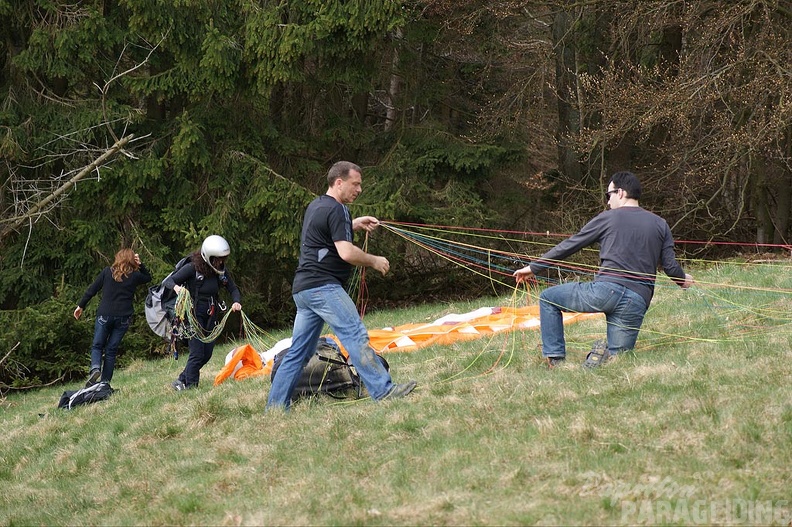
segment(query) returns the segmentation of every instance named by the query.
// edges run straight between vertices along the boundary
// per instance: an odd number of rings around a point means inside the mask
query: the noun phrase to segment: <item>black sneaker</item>
[[[559,366],[563,365],[565,361],[565,357],[561,356],[556,356],[554,357],[546,357],[546,363],[549,369],[552,369],[558,366]]]
[[[417,386],[417,382],[413,380],[409,381],[409,382],[401,384],[394,384],[391,389],[382,399],[383,400],[395,399],[402,398],[406,396],[413,391],[416,386]]]
[[[99,369],[94,368],[90,371],[89,376],[85,384],[86,389],[87,388],[97,384],[98,380],[100,379],[101,373]]]
[[[175,391],[182,391],[187,389],[187,386],[181,381],[177,379],[171,383],[171,385]]]
[[[597,368],[606,362],[610,357],[606,341],[602,340],[598,340],[592,345],[592,349],[588,354],[582,366],[587,369]]]

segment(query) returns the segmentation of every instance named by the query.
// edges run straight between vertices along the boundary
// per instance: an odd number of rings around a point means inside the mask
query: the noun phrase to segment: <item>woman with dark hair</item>
[[[128,329],[134,312],[133,299],[136,287],[152,280],[148,270],[141,262],[138,254],[129,248],[123,248],[116,253],[114,263],[102,270],[80,300],[73,314],[75,319],[79,319],[89,301],[102,289],[102,296],[98,309],[92,346],[90,371],[86,387],[95,384],[99,381],[109,383],[112,379],[118,348],[123,337]]]
[[[225,239],[217,235],[212,235],[205,239],[200,250],[193,253],[189,262],[163,282],[164,286],[171,289],[177,294],[184,286],[189,291],[192,299],[195,318],[203,331],[209,333],[216,324],[219,311],[225,309],[218,298],[220,287],[225,287],[231,296],[232,302],[231,311],[241,311],[241,294],[226,270],[225,262],[230,253],[230,247]],[[189,354],[186,366],[177,379],[172,384],[173,388],[178,391],[199,386],[200,370],[212,357],[214,342],[204,342],[193,335],[188,342]]]

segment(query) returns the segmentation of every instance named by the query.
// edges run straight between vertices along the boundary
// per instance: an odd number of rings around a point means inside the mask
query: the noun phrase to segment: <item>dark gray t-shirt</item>
[[[576,234],[565,240],[530,264],[534,273],[540,272],[584,248],[596,243],[600,244],[600,266],[594,281],[619,283],[642,296],[648,308],[652,298],[658,265],[679,285],[684,284],[685,272],[675,258],[673,237],[666,220],[640,207],[620,207],[605,211],[593,218]]]
[[[318,197],[307,207],[302,229],[300,254],[298,266],[293,283],[292,292],[295,293],[332,283],[345,286],[353,267],[340,257],[335,246],[336,241],[353,241],[352,220],[348,208],[332,197],[325,194]]]

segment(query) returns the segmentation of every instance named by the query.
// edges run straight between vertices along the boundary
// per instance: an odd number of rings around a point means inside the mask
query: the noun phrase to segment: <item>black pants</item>
[[[205,343],[195,338],[191,338],[188,344],[189,350],[189,354],[185,368],[179,376],[179,380],[188,387],[198,387],[200,376],[200,370],[212,357],[215,342]],[[207,313],[208,305],[199,305],[195,313],[197,321],[200,325],[207,333],[214,328],[216,321],[216,315]]]

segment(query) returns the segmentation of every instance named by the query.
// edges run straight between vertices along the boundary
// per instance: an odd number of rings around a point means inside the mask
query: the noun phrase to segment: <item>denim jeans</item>
[[[641,296],[620,284],[608,282],[574,282],[551,287],[543,291],[540,296],[540,328],[542,340],[542,353],[544,357],[564,357],[566,353],[562,312],[594,313],[599,312],[606,314],[607,330],[607,345],[611,355],[634,348],[643,319],[648,307]]]
[[[292,337],[292,344],[289,351],[283,359],[272,382],[267,402],[267,407],[289,407],[293,391],[305,364],[315,352],[324,324],[327,323],[348,353],[352,363],[371,397],[375,400],[379,400],[386,396],[393,386],[391,377],[369,344],[368,332],[363,324],[352,300],[341,286],[336,284],[329,284],[299,292],[293,295],[297,310]]]
[[[91,370],[101,370],[101,382],[110,382],[112,379],[118,348],[122,339],[129,327],[132,316],[105,316],[101,315],[96,317],[94,336],[91,351]],[[102,361],[103,350],[104,352],[104,360]]]

